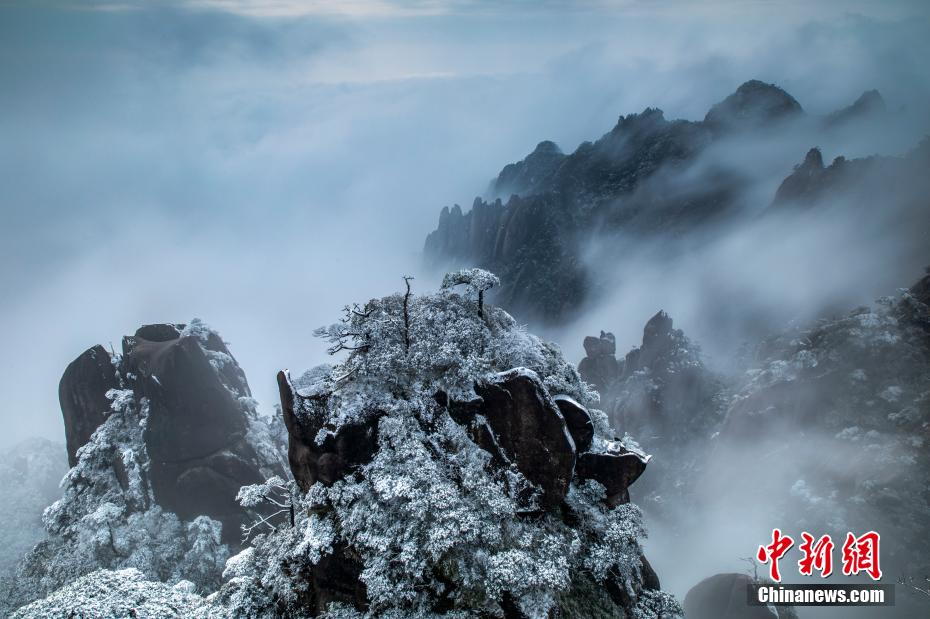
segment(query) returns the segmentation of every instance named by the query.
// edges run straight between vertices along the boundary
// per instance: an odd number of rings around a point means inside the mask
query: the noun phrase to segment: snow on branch
[[[479,315],[483,315],[483,302],[484,292],[494,287],[500,285],[500,281],[498,277],[492,273],[486,270],[478,268],[470,268],[448,273],[444,277],[442,283],[442,289],[447,290],[459,285],[465,285],[477,295]]]

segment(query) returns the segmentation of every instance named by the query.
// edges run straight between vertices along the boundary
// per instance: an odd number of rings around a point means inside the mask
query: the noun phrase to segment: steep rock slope
[[[867,307],[768,339],[759,347],[755,367],[749,371],[733,398],[720,429],[720,449],[742,444],[758,445],[760,453],[778,453],[772,466],[777,466],[784,484],[781,496],[772,497],[772,505],[800,525],[840,534],[849,531],[877,529],[883,534],[883,558],[888,569],[924,573],[929,566],[930,499],[925,482],[930,471],[927,444],[930,439],[930,309],[920,297],[930,275],[900,297],[880,299],[875,307]]]

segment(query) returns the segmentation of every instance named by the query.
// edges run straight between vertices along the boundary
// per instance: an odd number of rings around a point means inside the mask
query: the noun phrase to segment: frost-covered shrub
[[[51,617],[66,617],[74,619],[119,619],[130,617],[149,619],[187,618],[192,616],[194,609],[201,605],[202,599],[193,592],[194,585],[186,581],[177,582],[174,586],[146,579],[143,573],[133,567],[116,571],[106,570],[95,571],[77,580],[46,598],[23,607],[12,615],[10,619],[47,619]]]
[[[573,481],[564,505],[548,511],[534,511],[525,491],[529,483],[516,467],[500,468],[436,398],[438,391],[459,402],[476,399],[474,385],[518,366],[553,395],[565,394],[590,408],[596,399],[556,348],[529,334],[499,307],[476,312],[473,299],[447,288],[430,295],[397,294],[346,309],[344,320],[317,332],[332,343],[330,351],[349,353],[340,363],[315,369],[292,382],[302,396],[318,402],[316,409],[299,414],[320,416],[319,444],[348,424],[377,424],[377,449],[369,461],[330,485],[319,482],[295,500],[295,524],[257,535],[252,547],[227,562],[227,583],[211,600],[213,616],[300,617],[323,611],[330,617],[514,616],[545,617],[556,607],[599,600],[620,618],[636,609],[637,617],[673,616],[676,610],[668,597],[644,597],[640,540],[645,533],[638,508],[629,504],[611,510],[604,504],[605,489],[594,481]],[[314,570],[332,574],[334,566],[351,574],[354,568],[364,589],[365,604],[327,603],[314,588]],[[592,409],[596,449],[613,439],[604,414]],[[244,501],[254,501],[277,483],[246,488],[240,495]],[[609,581],[626,603],[622,608],[606,593]]]
[[[108,395],[112,401],[112,409],[105,421],[78,452],[78,462],[64,478],[64,496],[46,509],[43,518],[48,535],[22,561],[7,600],[13,607],[48,594],[74,579],[99,569],[135,569],[148,578],[171,583],[183,580],[193,581],[203,591],[219,585],[222,567],[230,551],[220,540],[221,524],[203,515],[185,523],[155,504],[147,475],[148,457],[142,436],[147,416],[146,402],[136,403],[131,390],[112,390]]]

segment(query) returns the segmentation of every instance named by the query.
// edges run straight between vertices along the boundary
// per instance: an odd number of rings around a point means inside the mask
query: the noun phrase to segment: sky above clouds
[[[553,139],[567,151],[610,130],[618,116],[658,105],[670,117],[697,118],[748,78],[777,82],[812,112],[823,113],[848,104],[867,88],[879,88],[892,108],[927,109],[930,87],[923,61],[929,55],[928,12],[923,3],[825,2],[586,2],[457,1],[453,2],[194,0],[159,3],[0,2],[0,324],[5,331],[0,359],[0,411],[4,445],[34,434],[63,439],[56,387],[65,365],[92,344],[114,345],[143,323],[204,319],[228,340],[265,411],[275,403],[274,371],[287,366],[297,372],[325,359],[324,345],[311,337],[313,328],[338,318],[342,305],[399,289],[404,274],[414,274],[421,291],[435,284],[421,266],[418,253],[442,206],[457,202],[467,207],[505,163],[521,158],[543,139]],[[581,347],[567,341],[568,356],[578,357]]]

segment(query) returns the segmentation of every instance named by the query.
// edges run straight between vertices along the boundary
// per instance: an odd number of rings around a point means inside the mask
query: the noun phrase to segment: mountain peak
[[[732,94],[712,107],[704,118],[705,122],[716,128],[731,126],[757,126],[769,121],[800,115],[803,111],[801,105],[789,94],[778,86],[757,80],[751,80],[744,83]]]
[[[858,97],[854,103],[827,116],[826,121],[828,126],[841,124],[855,119],[884,114],[887,110],[886,103],[878,90],[873,89],[864,92]]]
[[[561,150],[557,144],[550,140],[544,140],[538,144],[531,155],[559,155],[563,154]]]

